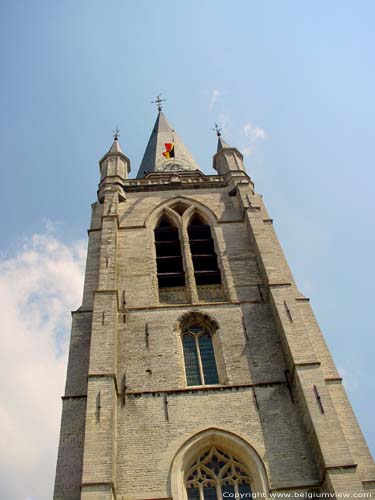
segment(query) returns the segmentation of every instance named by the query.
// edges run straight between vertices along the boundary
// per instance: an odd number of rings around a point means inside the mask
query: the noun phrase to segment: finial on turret
[[[162,92],[159,95],[158,93],[156,100],[150,102],[157,105],[157,108],[159,112],[162,110],[162,102],[166,101],[166,99],[161,99]]]
[[[118,141],[118,139],[120,135],[120,130],[117,126],[114,131],[113,129],[113,137],[115,141]]]
[[[214,130],[215,131],[217,136],[219,137],[221,136],[221,132],[222,128],[219,128],[218,124],[215,121],[215,127],[211,130]]]

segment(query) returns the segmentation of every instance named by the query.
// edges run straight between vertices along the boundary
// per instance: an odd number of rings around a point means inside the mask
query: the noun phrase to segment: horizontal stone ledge
[[[278,385],[287,385],[286,381],[270,381],[268,382],[263,382],[252,384],[221,385],[201,386],[194,386],[186,388],[174,389],[147,391],[126,391],[126,396],[135,396],[152,395],[171,394],[169,395],[178,394],[183,394],[190,393],[216,391],[220,392],[225,391],[235,391],[243,389],[250,389],[255,388],[270,387]]]
[[[256,206],[252,205],[250,206],[244,207],[244,211],[255,212],[259,212],[261,211],[261,207],[260,206]]]
[[[113,487],[114,485],[115,484],[111,481],[99,481],[87,482],[87,481],[81,483],[81,487],[92,486],[108,486]]]
[[[312,369],[317,368],[321,366],[321,362],[320,361],[316,361],[310,362],[306,361],[308,362],[300,362],[294,363],[294,367],[298,369],[299,368],[303,369],[301,370],[312,368]]]
[[[117,378],[116,374],[112,373],[107,373],[103,372],[97,373],[93,372],[95,373],[89,373],[87,376],[87,378],[111,378],[116,380]]]
[[[271,288],[277,288],[290,287],[292,286],[291,282],[282,282],[278,283],[268,283],[268,287]]]
[[[145,229],[146,227],[145,223],[144,223],[137,225],[133,225],[121,226],[119,227],[119,231],[129,230],[138,229]]]
[[[77,309],[79,310],[71,311],[71,315],[80,314],[84,314],[91,313],[94,311],[91,309]]]
[[[96,228],[91,228],[87,230],[87,234],[90,235],[90,233],[94,232],[98,232],[102,231],[102,228],[100,227]]]
[[[226,188],[228,185],[228,181],[224,181],[219,179],[214,181],[200,180],[196,180],[188,181],[181,179],[178,183],[178,190],[209,189]],[[144,184],[142,185],[127,185],[123,186],[124,192],[127,193],[133,192],[156,191],[170,191],[176,189],[176,183],[168,181],[168,182]]]
[[[82,394],[80,395],[65,395],[61,397],[62,400],[77,399],[86,399],[87,397],[87,395],[86,394]]]
[[[375,488],[375,479],[371,480],[362,480],[362,483],[365,489],[366,487],[366,489],[371,488],[369,489]]]
[[[341,378],[343,377],[326,377],[325,380],[327,384],[341,384],[343,379]]]
[[[327,465],[325,467],[325,471],[328,472],[340,472],[341,469],[347,470],[351,469],[356,470],[357,468],[357,464],[353,462],[354,463],[347,464]]]
[[[266,224],[273,224],[273,219],[269,218],[267,219],[263,219],[263,223]]]
[[[302,303],[306,302],[310,302],[310,298],[304,297],[296,297],[295,300],[296,302],[300,302]]]
[[[144,311],[150,310],[154,310],[166,308],[176,309],[180,308],[185,310],[188,308],[196,309],[197,307],[202,308],[222,306],[228,307],[235,306],[240,306],[243,304],[266,304],[266,301],[256,300],[247,300],[243,301],[236,301],[214,302],[206,302],[186,303],[162,304],[150,306],[138,307],[129,307],[125,309],[125,312]]]

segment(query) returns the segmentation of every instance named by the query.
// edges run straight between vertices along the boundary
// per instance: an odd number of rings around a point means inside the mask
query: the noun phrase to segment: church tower
[[[350,497],[375,495],[375,466],[308,300],[297,288],[273,228],[272,221],[244,166],[242,154],[223,140],[218,129],[218,143],[211,176],[203,173],[159,107],[159,112],[136,178],[129,178],[130,161],[120,146],[117,134],[109,151],[100,160],[100,178],[97,201],[93,202],[82,307],[72,313],[72,328],[54,494],[54,500],[219,500],[227,498],[250,498],[253,492],[266,499],[277,494],[297,496],[327,493]]]

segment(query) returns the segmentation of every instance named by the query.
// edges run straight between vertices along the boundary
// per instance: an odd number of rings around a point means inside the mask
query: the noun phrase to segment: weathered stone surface
[[[94,203],[90,229],[83,305],[74,316],[54,495],[55,500],[166,499],[183,500],[178,482],[182,484],[184,471],[175,464],[183,447],[200,434],[216,428],[232,437],[234,454],[241,454],[240,442],[246,444],[264,469],[264,493],[305,491],[356,492],[373,492],[375,476],[374,464],[349,403],[332,359],[308,302],[298,290],[279,244],[261,197],[254,193],[252,183],[243,170],[241,157],[230,148],[221,150],[216,160],[222,176],[204,176],[198,173],[154,174],[138,180],[122,179],[122,186],[112,190],[110,179],[104,176],[101,181],[106,188],[100,202]],[[181,237],[186,238],[188,220],[196,210],[210,226],[223,285],[195,287],[193,270],[186,267],[188,290],[166,289],[159,293],[155,262],[154,227],[163,210],[177,205],[184,208],[174,215],[179,224]],[[186,387],[180,320],[188,311],[202,314],[216,325],[213,340],[220,384],[216,386]],[[249,460],[248,466],[255,478],[262,475]],[[184,262],[191,266],[191,256],[185,255]],[[189,244],[185,241],[183,252],[189,252]]]

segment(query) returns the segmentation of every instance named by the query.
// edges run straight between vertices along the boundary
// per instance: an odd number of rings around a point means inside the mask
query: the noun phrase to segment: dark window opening
[[[176,287],[185,285],[185,276],[182,259],[181,248],[179,239],[178,228],[171,224],[167,217],[163,216],[154,232],[155,237],[158,283],[160,288],[167,287]]]
[[[191,251],[194,267],[195,280],[197,285],[221,284],[221,274],[217,262],[217,256],[214,249],[214,245],[211,234],[210,226],[204,223],[196,214],[191,221],[188,230]]]

